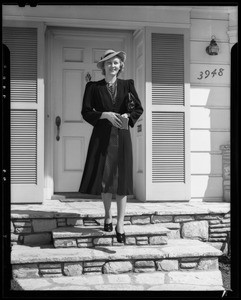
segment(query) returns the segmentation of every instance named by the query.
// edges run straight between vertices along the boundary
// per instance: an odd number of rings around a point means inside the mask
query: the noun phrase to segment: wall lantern
[[[205,48],[207,49],[206,50],[207,54],[212,55],[218,55],[219,49],[219,48],[215,40],[216,37],[214,36],[211,37],[212,39],[209,46]]]

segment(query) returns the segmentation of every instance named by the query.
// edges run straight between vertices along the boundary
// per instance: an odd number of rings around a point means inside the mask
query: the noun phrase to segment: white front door
[[[125,33],[79,30],[59,30],[54,31],[52,47],[52,61],[51,84],[52,105],[54,113],[53,124],[55,128],[54,133],[54,151],[53,155],[54,163],[54,192],[77,192],[79,188],[84,168],[87,151],[90,137],[93,127],[83,120],[81,113],[83,95],[86,83],[90,80],[96,81],[104,78],[101,72],[95,65],[106,49],[122,50],[126,51],[128,57],[128,44],[127,42],[129,34]],[[128,73],[124,73],[123,77],[128,78]]]

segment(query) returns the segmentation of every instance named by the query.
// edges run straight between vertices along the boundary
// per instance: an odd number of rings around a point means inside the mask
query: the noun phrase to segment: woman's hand
[[[126,113],[122,114],[121,116],[125,118],[129,118],[129,115]]]
[[[104,119],[104,118],[109,120],[112,124],[114,126],[118,128],[121,128],[122,126],[122,122],[118,116],[119,116],[119,114],[112,112],[103,112],[101,118]]]

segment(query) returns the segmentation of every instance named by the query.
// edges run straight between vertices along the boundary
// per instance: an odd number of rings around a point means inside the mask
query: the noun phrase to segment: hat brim
[[[104,62],[116,56],[120,57],[123,62],[125,62],[126,58],[126,53],[122,51],[117,51],[119,52],[114,52],[106,57],[105,57],[102,59],[97,63],[97,67],[100,69],[104,68],[103,67]]]

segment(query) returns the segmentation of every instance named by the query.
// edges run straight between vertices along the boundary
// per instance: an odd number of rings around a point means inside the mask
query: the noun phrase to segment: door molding
[[[133,68],[132,63],[133,59],[132,46],[132,31],[126,31],[102,30],[94,29],[89,30],[77,28],[73,28],[47,27],[46,30],[46,57],[45,66],[46,72],[45,76],[46,80],[45,86],[45,160],[44,164],[45,184],[44,192],[45,196],[45,199],[51,199],[54,193],[54,158],[55,120],[54,97],[52,85],[54,73],[53,67],[53,56],[54,40],[57,39],[67,38],[74,39],[84,35],[85,36],[93,36],[93,38],[98,37],[101,35],[107,38],[114,39],[118,37],[118,39],[122,38],[125,46],[123,50],[127,52],[129,57],[129,64],[125,70],[125,78],[133,78]]]

